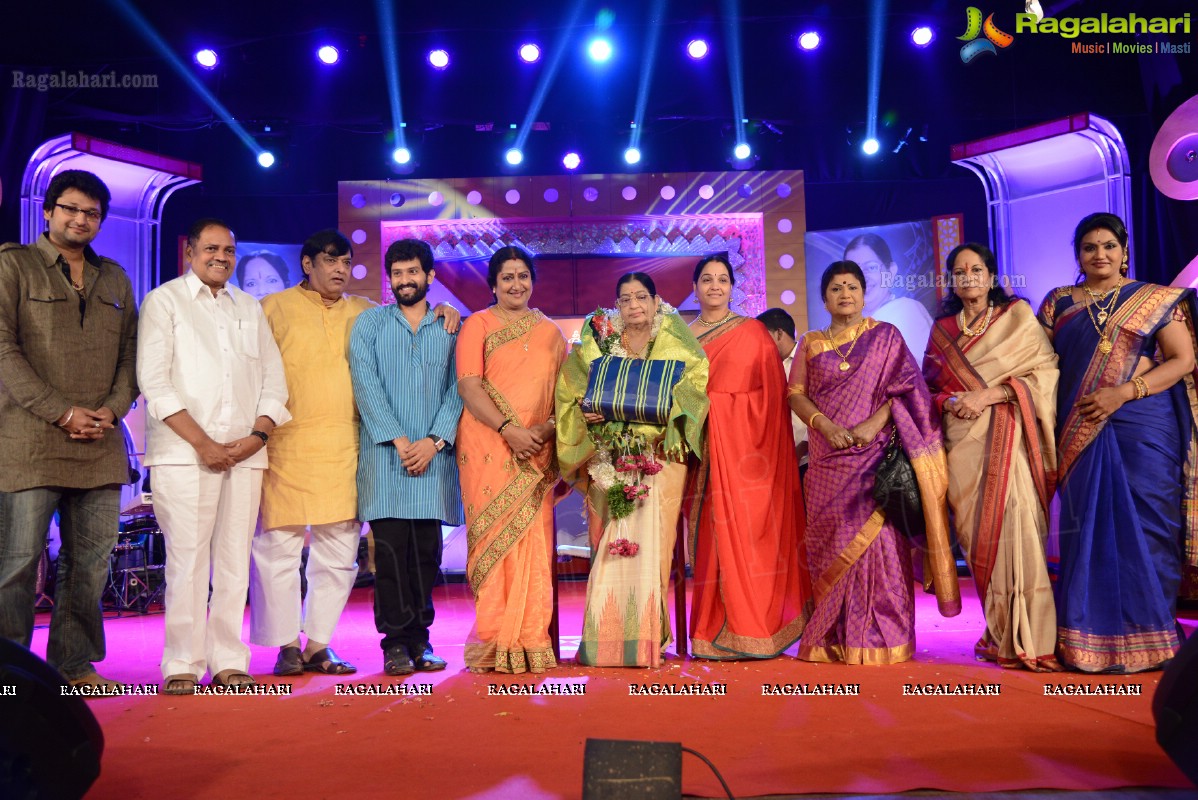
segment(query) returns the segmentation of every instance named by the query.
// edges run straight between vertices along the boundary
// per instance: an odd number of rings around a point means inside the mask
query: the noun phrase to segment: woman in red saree
[[[891,436],[895,434],[911,463],[919,485],[926,525],[925,586],[934,586],[941,615],[953,616],[960,612],[959,586],[948,540],[946,495],[947,477],[941,434],[927,387],[897,327],[863,317],[865,279],[856,263],[841,260],[829,266],[821,279],[821,291],[833,322],[827,330],[807,332],[800,341],[790,376],[790,405],[809,426],[809,467],[806,477],[807,524],[806,539],[815,605],[797,654],[801,659],[821,662],[842,661],[848,664],[888,664],[909,660],[914,654],[914,604],[911,546],[873,500],[876,475]]]
[[[1054,653],[1057,635],[1055,604],[1045,556],[1049,503],[1054,490],[1056,468],[1055,427],[1058,374],[1056,354],[1027,302],[1007,295],[997,281],[997,265],[993,253],[982,244],[960,244],[947,257],[950,291],[945,303],[946,314],[934,323],[924,363],[924,374],[943,422],[949,479],[948,493],[958,537],[967,554],[987,625],[975,648],[975,655],[1005,667],[1023,667],[1033,671],[1061,670]]]
[[[690,543],[694,572],[690,634],[694,656],[714,659],[773,658],[800,639],[810,608],[811,589],[803,549],[803,504],[786,400],[786,381],[774,342],[759,321],[734,314],[729,308],[734,282],[731,266],[723,254],[701,259],[694,272],[695,292],[702,313],[690,324],[710,362],[707,390],[709,401],[706,447],[691,473]]]
[[[488,281],[496,296],[495,305],[468,318],[459,334],[456,354],[459,388],[465,406],[457,439],[457,456],[468,529],[467,577],[476,600],[476,622],[465,645],[466,666],[477,672],[493,670],[506,673],[543,672],[556,665],[548,631],[552,613],[552,569],[555,557],[551,490],[558,480],[553,418],[555,382],[565,355],[565,340],[556,325],[528,305],[536,275],[531,257],[516,247],[504,247],[489,260]]]

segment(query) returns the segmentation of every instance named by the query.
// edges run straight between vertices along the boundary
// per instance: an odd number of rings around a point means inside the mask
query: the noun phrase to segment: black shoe
[[[416,668],[407,645],[397,644],[386,649],[384,653],[384,673],[389,676],[401,676],[408,675],[414,672]]]
[[[424,648],[415,648],[423,653],[415,659],[415,669],[422,672],[428,672],[444,670],[448,663],[442,658],[435,655],[430,646],[425,646]]]
[[[280,649],[273,671],[273,675],[281,677],[302,675],[304,671],[301,648],[288,646]]]

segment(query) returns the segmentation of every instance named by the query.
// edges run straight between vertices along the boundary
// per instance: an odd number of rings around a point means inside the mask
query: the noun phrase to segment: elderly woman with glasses
[[[586,497],[592,520],[592,560],[578,662],[595,666],[660,666],[663,648],[671,641],[668,610],[665,601],[685,480],[687,455],[702,451],[702,431],[708,408],[706,389],[709,365],[697,341],[672,307],[657,296],[653,279],[642,272],[623,274],[616,284],[617,309],[595,311],[583,326],[582,340],[566,360],[556,388],[558,458],[562,476]],[[664,424],[609,419],[584,402],[590,373],[605,356],[649,363],[665,361],[682,372],[669,397]]]

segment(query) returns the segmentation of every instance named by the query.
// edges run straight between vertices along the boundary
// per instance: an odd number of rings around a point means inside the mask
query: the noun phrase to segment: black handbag
[[[921,497],[915,472],[894,430],[888,443],[882,460],[877,467],[873,497],[884,514],[897,530],[914,543],[927,537]]]

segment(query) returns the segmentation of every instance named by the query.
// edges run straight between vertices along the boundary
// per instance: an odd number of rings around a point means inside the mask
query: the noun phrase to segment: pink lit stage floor
[[[382,674],[369,589],[354,591],[333,646],[360,669],[343,679],[313,675],[283,680],[270,677],[276,650],[253,647],[251,670],[268,684],[290,683],[291,694],[283,697],[119,697],[89,701],[107,736],[102,774],[89,798],[342,797],[574,798],[580,794],[583,744],[588,737],[682,742],[711,758],[739,797],[816,792],[889,793],[921,789],[973,792],[1040,789],[1097,790],[1133,786],[1186,787],[1190,785],[1155,744],[1150,706],[1161,673],[1130,676],[1038,675],[977,662],[971,653],[983,621],[971,581],[962,580],[965,612],[953,619],[939,617],[932,596],[917,595],[917,659],[885,668],[799,663],[792,648],[780,658],[758,662],[710,662],[670,657],[660,669],[591,669],[567,662],[546,676],[471,675],[463,666],[463,647],[474,618],[468,587],[455,583],[437,589],[433,645],[451,664],[445,672],[411,676],[404,685],[428,684],[430,694],[419,696],[348,696],[336,693],[338,684],[394,684]],[[158,683],[163,617],[158,614],[108,619],[108,658],[100,667],[103,674],[126,683]],[[569,660],[577,646],[586,584],[562,582],[562,655]],[[723,796],[720,786],[698,760],[684,760],[683,786],[688,795]],[[1045,687],[1060,685],[1139,687],[1140,696],[1046,696]],[[998,685],[999,696],[909,695],[906,686]],[[804,684],[858,692],[856,696],[765,696],[763,685]],[[643,687],[724,684],[726,696],[642,696]],[[47,631],[40,627],[34,634],[34,651],[44,655]],[[543,693],[531,696],[502,693],[512,687]]]

